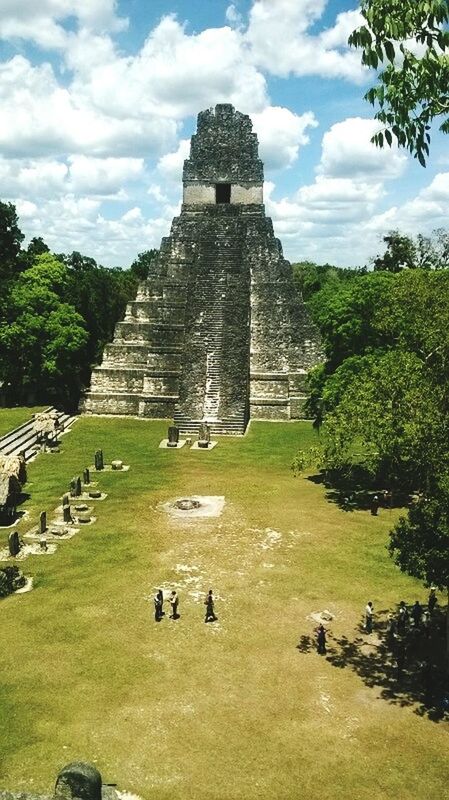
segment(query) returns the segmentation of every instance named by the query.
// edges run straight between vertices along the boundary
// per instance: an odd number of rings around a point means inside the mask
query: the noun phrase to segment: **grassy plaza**
[[[19,566],[34,579],[34,591],[0,600],[0,771],[2,788],[27,791],[47,792],[60,766],[75,759],[95,762],[105,780],[148,800],[228,800],[305,798],[313,800],[441,799],[447,790],[447,721],[432,721],[407,691],[394,693],[377,681],[376,631],[370,639],[358,630],[365,603],[372,599],[379,620],[401,600],[426,602],[427,592],[420,583],[399,572],[386,553],[388,532],[401,511],[382,510],[377,518],[364,511],[345,512],[326,497],[326,488],[315,480],[293,476],[289,466],[297,449],[309,446],[316,435],[309,423],[252,423],[246,438],[223,437],[211,452],[158,449],[168,427],[166,422],[84,417],[63,437],[61,454],[42,454],[28,468],[26,517],[16,526],[22,534],[36,523],[40,510],[54,511],[71,478],[93,462],[94,450],[103,447],[106,463],[118,457],[131,466],[127,473],[106,472],[92,477],[109,497],[94,504],[97,521],[60,545],[54,555],[30,557]],[[224,495],[226,504],[220,518],[173,520],[159,506],[165,501],[188,495]],[[153,594],[158,588],[179,590],[181,618],[175,622],[167,617],[154,623]],[[313,614],[327,608],[335,617],[329,624],[329,659],[315,653]],[[357,641],[365,660],[334,658],[343,638]],[[218,622],[204,625],[204,596],[210,587],[215,591]],[[6,543],[8,530],[0,529],[0,546]]]

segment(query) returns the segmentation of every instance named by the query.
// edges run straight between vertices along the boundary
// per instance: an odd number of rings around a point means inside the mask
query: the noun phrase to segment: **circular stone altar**
[[[179,496],[168,501],[159,504],[158,509],[179,520],[182,519],[186,520],[211,517],[217,517],[221,515],[224,507],[225,501],[224,496]]]
[[[198,509],[202,504],[196,499],[190,498],[184,498],[175,501],[174,506],[178,509],[185,511],[190,511],[194,509]]]

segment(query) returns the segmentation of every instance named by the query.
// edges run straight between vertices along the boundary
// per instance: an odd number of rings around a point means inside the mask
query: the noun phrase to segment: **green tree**
[[[430,272],[419,270],[405,271],[394,277],[388,292],[374,310],[372,324],[380,341],[387,347],[414,353],[426,365],[433,381],[446,388],[446,395],[449,390],[448,384],[449,368],[449,272],[445,270]]]
[[[28,245],[27,250],[27,256],[29,261],[30,267],[36,258],[36,257],[45,253],[49,253],[50,249],[44,241],[42,237],[33,237]]]
[[[430,236],[424,236],[420,234],[414,239],[395,230],[390,232],[382,238],[387,245],[386,251],[383,256],[378,256],[373,259],[374,271],[383,270],[394,272],[399,272],[406,269],[440,270],[449,268],[449,232],[441,228],[433,231]]]
[[[412,488],[420,486],[429,490],[431,470],[439,474],[444,459],[449,455],[449,272],[445,270],[429,271],[416,268],[398,273],[378,272],[363,275],[331,292],[325,289],[317,293],[310,302],[316,305],[316,316],[324,336],[327,360],[309,373],[310,396],[307,408],[322,429],[327,467],[346,472],[361,466],[373,477]]]
[[[363,354],[368,350],[375,350],[385,346],[385,339],[381,339],[373,320],[376,308],[381,308],[396,277],[388,272],[380,271],[354,276],[353,280],[343,282],[337,286],[327,285],[313,296],[307,305],[322,334],[327,359],[326,370],[328,375],[348,357]]]
[[[378,82],[366,93],[365,98],[373,105],[379,105],[375,117],[384,127],[371,140],[381,148],[386,144],[391,146],[394,137],[400,146],[407,148],[424,167],[429,153],[431,123],[435,119],[442,119],[440,130],[445,133],[449,133],[449,59],[447,52],[449,45],[449,0],[361,0],[360,9],[367,22],[349,35],[349,44],[362,50],[362,63],[377,70],[380,64],[387,64],[378,75]]]
[[[159,251],[156,249],[149,249],[151,250],[144,251],[138,254],[137,258],[133,261],[130,268],[131,272],[139,281],[143,281],[147,279],[149,274],[154,267],[157,261]]]
[[[383,256],[377,256],[373,263],[375,271],[384,270],[395,273],[407,268],[412,269],[416,268],[418,255],[417,250],[412,238],[401,234],[397,231],[391,231],[382,238],[387,246],[386,250]]]
[[[135,296],[138,280],[131,271],[118,268],[106,268],[97,264],[95,260],[76,251],[67,256],[63,254],[57,257],[68,267],[68,280],[65,288],[64,299],[72,304],[76,310],[84,319],[89,336],[86,351],[85,367],[83,371],[83,381],[88,382],[92,365],[100,361],[105,344],[112,340],[115,326],[118,320],[123,317],[127,302]]]
[[[23,266],[19,258],[21,249],[21,244],[24,237],[18,225],[18,219],[15,206],[11,203],[0,202],[0,289],[5,290],[5,282],[9,280],[16,274],[22,270]]]
[[[83,320],[72,305],[61,299],[68,282],[67,268],[51,254],[45,253],[36,258],[34,265],[20,274],[10,289],[7,315],[0,325],[0,373],[14,400],[27,401],[31,399],[46,402],[50,399],[73,408],[77,406],[80,384],[80,366],[85,357],[85,348],[88,337]]]
[[[329,382],[330,390],[334,387],[341,371],[345,370],[344,380],[340,382],[338,402],[326,416],[322,432],[326,465],[330,469],[348,473],[355,467],[360,467],[375,480],[390,486],[399,486],[411,489],[429,489],[433,475],[439,471],[448,454],[448,420],[440,413],[443,405],[441,388],[434,385],[424,364],[415,354],[391,350],[380,356],[372,355],[359,360],[351,378],[345,365],[339,368]]]
[[[333,266],[329,264],[320,265],[313,262],[305,261],[292,264],[293,276],[295,285],[298,291],[306,302],[315,294],[326,286],[332,286],[336,287],[342,282],[351,280],[358,274],[365,269],[360,270],[341,268]]]
[[[433,584],[441,590],[446,592],[448,599],[446,633],[446,642],[447,664],[449,670],[449,483],[446,477],[434,491],[432,495],[421,497],[410,510],[407,517],[401,517],[390,535],[389,552],[401,570],[422,581],[428,586]]]

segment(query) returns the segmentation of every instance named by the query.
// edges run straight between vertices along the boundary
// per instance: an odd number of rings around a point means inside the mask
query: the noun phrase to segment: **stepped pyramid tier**
[[[101,366],[94,369],[84,404],[84,412],[174,419],[183,433],[195,433],[204,420],[210,424],[212,433],[243,434],[250,418],[281,420],[300,418],[304,413],[306,371],[322,359],[319,336],[295,287],[290,264],[283,257],[281,245],[274,235],[271,219],[266,217],[263,202],[263,166],[258,156],[258,143],[249,118],[228,105],[219,105],[199,114],[197,133],[192,137],[190,156],[183,165],[183,202],[180,215],[173,220],[169,237],[164,238],[152,274],[140,285],[136,299],[128,304],[124,320],[117,324],[113,342],[106,346]]]

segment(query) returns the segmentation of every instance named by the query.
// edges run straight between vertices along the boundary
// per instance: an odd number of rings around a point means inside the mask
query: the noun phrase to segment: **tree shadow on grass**
[[[325,497],[327,501],[334,503],[343,511],[352,512],[358,510],[371,511],[373,504],[373,498],[377,495],[379,499],[378,509],[379,513],[390,511],[394,508],[403,508],[411,505],[413,498],[409,491],[397,488],[393,492],[377,484],[372,477],[364,472],[360,472],[350,476],[328,471],[307,476],[307,480],[317,485],[324,485],[326,489]]]
[[[367,634],[361,629],[352,639],[345,636],[339,638],[329,636],[326,659],[333,667],[341,669],[350,669],[358,675],[367,686],[380,688],[380,697],[390,703],[404,707],[414,706],[414,713],[426,717],[438,723],[446,716],[449,691],[448,680],[444,670],[444,651],[445,645],[443,612],[440,610],[433,615],[428,635],[423,628],[409,627],[403,635],[392,632],[390,620],[381,616],[382,612],[377,615],[377,623],[372,634]],[[301,652],[310,652],[303,649],[298,645]]]

